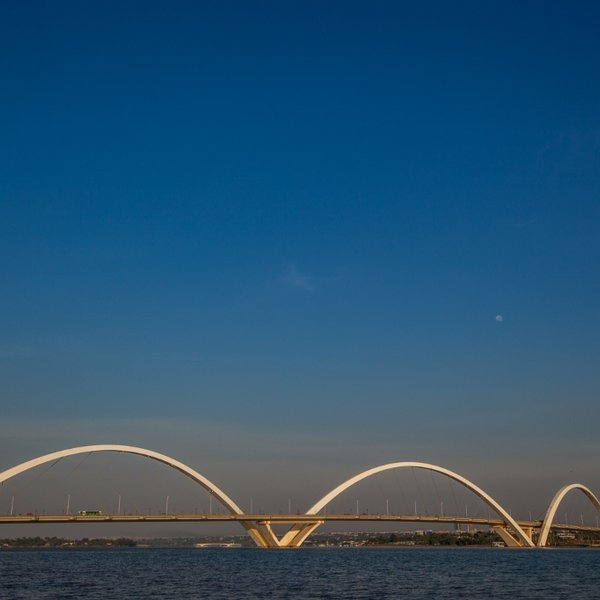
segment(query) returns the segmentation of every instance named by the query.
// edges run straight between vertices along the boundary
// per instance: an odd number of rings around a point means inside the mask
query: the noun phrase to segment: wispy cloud
[[[586,173],[597,176],[600,153],[600,128],[590,130],[577,130],[561,131],[538,151],[537,156],[540,169],[548,173],[553,180],[562,175],[569,174],[575,174],[579,175]]]
[[[534,218],[531,218],[522,220],[513,223],[513,227],[516,229],[523,229],[528,227],[536,223],[536,219]]]
[[[300,273],[294,265],[288,265],[284,272],[283,276],[281,280],[284,284],[292,288],[305,291],[306,292],[315,292],[315,285],[313,279],[309,276]]]
[[[0,343],[0,359],[25,358],[30,358],[35,356],[36,354],[32,347],[25,345],[13,343],[14,344],[8,344]]]

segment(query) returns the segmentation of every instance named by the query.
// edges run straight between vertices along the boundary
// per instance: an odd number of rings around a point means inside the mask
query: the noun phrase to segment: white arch
[[[564,497],[572,490],[578,489],[584,493],[600,513],[600,501],[591,490],[582,484],[574,483],[565,486],[558,490],[550,503],[544,518],[540,532],[537,545],[540,547],[544,547],[546,545],[549,532],[557,510]]]
[[[49,462],[55,461],[69,456],[86,453],[105,452],[121,452],[143,456],[165,464],[179,471],[199,484],[221,503],[227,509],[236,514],[243,514],[243,512],[234,501],[230,498],[219,488],[198,472],[184,464],[168,456],[144,448],[122,445],[104,444],[77,447],[63,450],[44,455],[17,465],[0,473],[0,484],[9,479],[28,470]]]
[[[428,470],[442,474],[456,481],[473,492],[479,497],[495,512],[499,515],[502,520],[516,532],[517,536],[523,545],[530,547],[534,546],[532,541],[518,524],[505,509],[490,496],[480,488],[470,481],[454,472],[439,466],[431,464],[418,462],[396,462],[375,467],[358,474],[344,482],[323,497],[308,510],[306,514],[311,515],[315,515],[327,505],[332,500],[341,493],[360,481],[366,478],[381,472],[393,469],[404,468],[416,468]]]

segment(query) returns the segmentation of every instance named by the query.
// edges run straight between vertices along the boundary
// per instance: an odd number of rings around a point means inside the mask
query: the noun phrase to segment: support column
[[[276,547],[279,545],[270,527],[268,529],[254,522],[250,522],[242,521],[241,523],[257,546],[263,548],[272,547]]]
[[[323,521],[317,521],[313,523],[297,523],[280,539],[280,546],[285,547],[296,548],[300,546],[305,540],[317,527],[323,523]]]
[[[256,522],[255,526],[262,538],[266,543],[266,547],[273,548],[277,548],[281,546],[280,542],[271,527],[270,522],[266,521]]]
[[[505,525],[500,526],[493,526],[492,528],[502,539],[505,543],[507,547],[523,547],[523,543],[511,535]]]

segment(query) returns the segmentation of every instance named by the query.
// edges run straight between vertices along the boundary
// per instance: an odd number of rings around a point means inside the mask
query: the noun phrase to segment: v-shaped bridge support
[[[304,541],[323,521],[307,522],[294,523],[290,529],[280,537],[276,535],[271,526],[271,521],[267,520],[259,521],[246,521],[242,522],[244,527],[257,545],[264,548],[292,548],[299,547]]]

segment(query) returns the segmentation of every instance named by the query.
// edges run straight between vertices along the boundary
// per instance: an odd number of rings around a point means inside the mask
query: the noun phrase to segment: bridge
[[[343,482],[324,496],[303,514],[266,514],[246,513],[224,492],[204,476],[190,467],[166,455],[150,450],[132,446],[108,444],[84,446],[62,450],[41,456],[12,467],[0,473],[0,485],[18,475],[47,463],[53,463],[69,456],[101,452],[113,452],[137,455],[165,464],[193,480],[221,504],[226,512],[222,514],[126,514],[0,515],[0,524],[33,523],[59,523],[222,522],[238,522],[248,533],[257,546],[265,548],[299,547],[316,528],[327,522],[365,522],[394,523],[398,522],[479,525],[491,527],[509,547],[543,547],[547,545],[550,530],[584,531],[591,533],[600,533],[600,527],[593,527],[555,522],[555,515],[563,499],[572,491],[580,490],[600,514],[600,501],[588,487],[579,483],[568,484],[559,489],[550,502],[544,518],[539,520],[517,520],[487,493],[475,484],[462,476],[446,468],[431,464],[418,462],[394,462],[368,469]],[[324,509],[339,495],[361,481],[382,472],[406,468],[423,470],[439,474],[459,484],[480,498],[496,516],[491,518],[461,516],[402,514],[329,514]],[[277,536],[272,527],[277,524],[290,526],[282,536]]]

